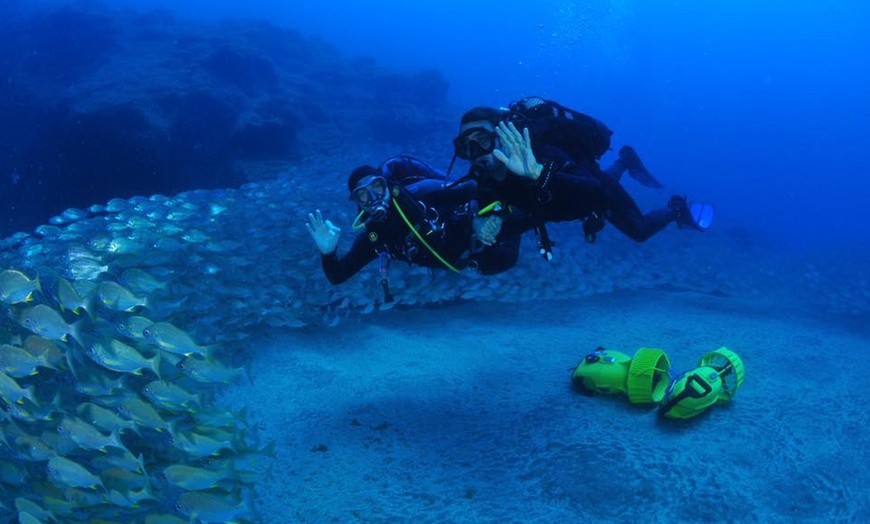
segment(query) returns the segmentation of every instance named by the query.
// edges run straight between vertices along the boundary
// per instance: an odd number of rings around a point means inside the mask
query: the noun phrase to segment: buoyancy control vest
[[[539,97],[530,96],[511,103],[508,107],[508,118],[519,130],[527,126],[532,136],[533,143],[538,142],[562,149],[576,164],[587,165],[591,162],[596,162],[610,149],[612,132],[603,122],[590,116],[562,105],[556,102]]]

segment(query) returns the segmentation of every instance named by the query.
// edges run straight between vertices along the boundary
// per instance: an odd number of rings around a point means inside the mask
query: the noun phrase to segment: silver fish
[[[182,239],[188,242],[193,243],[201,243],[206,242],[211,240],[210,237],[201,231],[196,229],[195,229],[184,232],[182,235]]]
[[[200,411],[195,414],[197,423],[216,428],[227,427],[233,427],[237,429],[244,429],[248,427],[247,416],[247,407],[244,407],[237,413],[224,409],[217,408],[205,411]]]
[[[228,479],[232,479],[232,472],[227,470],[221,471],[216,471],[183,465],[173,465],[166,467],[163,471],[164,477],[172,484],[176,486],[189,491],[204,490],[214,488],[222,481]]]
[[[127,200],[118,198],[114,198],[109,201],[105,206],[107,211],[113,213],[118,213],[130,210],[132,207],[131,201]]]
[[[19,378],[37,374],[37,368],[42,367],[53,369],[58,369],[53,365],[48,363],[44,357],[32,354],[21,347],[4,344],[0,347],[0,370],[12,377]]]
[[[19,524],[43,524],[43,521],[26,511],[18,511],[18,520]]]
[[[123,285],[135,292],[148,294],[158,290],[162,290],[166,287],[166,283],[159,280],[143,270],[136,268],[131,268],[124,271],[121,276],[120,280]]]
[[[195,354],[208,358],[210,358],[213,348],[212,346],[201,346],[195,343],[187,333],[168,322],[158,322],[143,330],[143,334],[148,342],[164,350],[179,355],[188,356]]]
[[[160,368],[160,353],[150,359],[145,358],[134,348],[113,338],[108,344],[94,343],[87,348],[86,353],[92,360],[107,369],[118,372],[140,375],[143,369],[150,369],[156,376],[161,377]]]
[[[190,356],[178,365],[186,375],[199,382],[208,383],[231,383],[238,379],[243,373],[243,369],[228,367],[217,361]]]
[[[196,214],[198,209],[189,207],[185,209],[183,208],[178,208],[171,211],[165,216],[169,220],[177,222],[185,220],[194,216],[195,212]]]
[[[174,424],[164,420],[153,406],[137,398],[126,398],[118,407],[119,413],[131,420],[140,426],[161,431],[165,430],[174,436],[175,431]]]
[[[171,223],[162,223],[158,228],[158,232],[162,235],[166,236],[170,236],[178,234],[184,231],[184,228],[183,228]]]
[[[86,311],[90,316],[88,301],[79,294],[70,282],[63,278],[59,278],[57,285],[57,300],[62,309],[67,309],[78,315],[82,311]]]
[[[84,210],[76,208],[68,208],[61,213],[61,217],[65,222],[72,222],[81,220],[88,217],[88,212]]]
[[[106,251],[116,254],[130,254],[138,252],[142,249],[142,245],[130,238],[118,236],[112,239],[106,246]]]
[[[75,280],[96,280],[102,274],[109,270],[109,266],[93,260],[83,258],[74,260],[67,262],[65,270],[65,274],[69,277]]]
[[[125,491],[130,490],[138,490],[150,485],[151,481],[149,476],[140,471],[134,471],[124,468],[108,467],[100,470],[100,475],[104,483],[111,489],[117,489]],[[91,465],[97,467],[95,463]]]
[[[112,237],[108,235],[99,235],[92,238],[88,241],[88,247],[93,250],[98,251],[108,251],[108,247],[111,241],[112,241]]]
[[[15,304],[25,302],[29,302],[33,300],[33,293],[40,290],[40,285],[38,277],[32,280],[27,277],[24,273],[16,270],[5,270],[0,273],[0,302],[8,304]]]
[[[89,423],[102,430],[110,433],[119,432],[127,429],[131,429],[138,432],[138,427],[131,421],[123,419],[114,412],[101,406],[91,403],[86,402],[79,405],[76,409],[76,414]]]
[[[118,311],[132,312],[138,307],[147,307],[147,300],[136,296],[131,292],[119,284],[111,281],[102,281],[97,288],[97,297],[101,304],[110,309]]]
[[[143,332],[147,327],[152,326],[154,322],[142,316],[131,315],[117,322],[116,327],[118,333],[128,338],[135,340],[146,340]]]
[[[130,218],[127,222],[127,226],[132,229],[138,232],[142,232],[147,230],[151,230],[155,228],[155,223],[147,218],[139,216],[130,217]]]
[[[80,449],[79,445],[72,441],[68,435],[64,434],[56,430],[54,431],[47,431],[43,432],[40,438],[44,443],[53,449],[55,455],[63,456],[67,456]]]
[[[57,517],[68,517],[81,510],[75,503],[71,501],[50,496],[45,496],[42,500],[43,503],[50,512]]]
[[[39,235],[47,239],[52,239],[59,238],[63,234],[63,230],[57,226],[44,224],[39,226],[34,231]]]
[[[29,479],[29,475],[27,470],[19,464],[8,461],[2,461],[0,464],[0,482],[12,486],[23,486]],[[18,502],[16,498],[16,507]]]
[[[48,460],[47,470],[49,477],[55,481],[63,487],[77,487],[93,489],[103,486],[102,482],[99,477],[91,473],[83,466],[65,457],[55,456]]]
[[[100,471],[115,468],[122,469],[132,472],[145,474],[144,456],[141,454],[135,457],[131,452],[127,451],[119,453],[114,453],[110,450],[107,454],[92,458],[92,466],[100,469]]]
[[[155,380],[143,387],[142,393],[157,407],[172,411],[184,411],[189,410],[202,404],[202,394],[193,394],[174,384],[163,380]]]
[[[178,432],[173,438],[172,441],[175,446],[192,456],[200,458],[216,455],[223,450],[235,451],[234,445],[224,440],[220,440],[202,435],[192,433],[188,436]]]
[[[21,312],[19,319],[20,324],[35,334],[50,340],[67,342],[70,337],[80,342],[78,330],[81,323],[67,324],[61,315],[47,305],[39,304]]]
[[[63,491],[64,497],[68,500],[75,503],[80,508],[93,508],[104,505],[108,502],[104,487],[99,493],[94,491],[84,490],[74,487],[66,487]],[[91,524],[96,524],[92,520]],[[97,488],[88,488],[94,490]]]
[[[67,263],[80,260],[90,260],[96,262],[101,262],[102,260],[101,255],[95,253],[80,245],[73,245],[68,248],[66,256]]]
[[[37,403],[34,397],[34,386],[30,386],[23,388],[11,377],[0,370],[0,395],[8,404],[21,403],[22,399],[26,399],[35,404]]]
[[[143,488],[136,491],[131,490],[123,493],[116,490],[111,490],[108,498],[110,503],[118,507],[129,508],[134,508],[139,507],[139,503],[144,500],[156,500],[147,485]]]
[[[253,513],[253,504],[249,499],[238,501],[231,500],[225,495],[217,495],[206,492],[193,491],[181,494],[175,507],[183,514],[206,523],[226,523]]]
[[[38,437],[27,435],[15,439],[14,443],[18,453],[18,457],[24,460],[39,462],[47,460],[56,455],[56,451],[49,446]]]
[[[71,416],[66,416],[62,421],[58,427],[58,431],[62,434],[67,436],[77,445],[84,449],[101,451],[105,452],[107,448],[127,449],[121,441],[118,431],[114,432],[110,435],[105,435],[93,426],[82,420]]]
[[[56,520],[51,513],[47,511],[37,504],[29,500],[22,497],[17,497],[14,502],[16,509],[20,512],[26,512],[40,520]]]
[[[18,403],[8,404],[7,409],[10,415],[19,420],[31,423],[48,421],[53,419],[56,413],[63,413],[61,398],[59,391],[51,402],[37,404],[27,399],[23,399]]]
[[[43,360],[51,366],[57,366],[60,362],[64,360],[64,354],[55,343],[37,335],[31,335],[26,337],[21,347],[31,354]]]
[[[70,367],[72,372],[76,379],[74,387],[76,391],[91,397],[110,397],[116,392],[125,390],[126,386],[122,377],[115,379],[110,378],[107,373],[97,373],[84,366],[73,366],[74,360],[70,360]]]

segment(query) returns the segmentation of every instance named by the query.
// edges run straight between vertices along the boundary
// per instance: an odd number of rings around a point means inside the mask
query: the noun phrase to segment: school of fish
[[[0,519],[4,522],[119,522],[148,524],[187,522],[256,522],[255,483],[267,479],[274,444],[260,437],[256,426],[247,421],[245,407],[221,405],[220,388],[251,379],[242,362],[241,336],[229,336],[206,306],[210,289],[220,285],[223,272],[250,271],[242,259],[241,242],[226,234],[220,236],[221,217],[234,202],[223,192],[185,194],[174,199],[160,197],[118,200],[86,210],[70,209],[33,233],[6,239],[0,255],[0,417]],[[221,305],[223,313],[252,314],[238,297]]]

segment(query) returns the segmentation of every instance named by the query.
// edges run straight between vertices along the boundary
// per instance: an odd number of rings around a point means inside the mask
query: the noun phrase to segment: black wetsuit
[[[468,205],[476,193],[475,183],[470,182],[448,187],[442,182],[443,176],[422,163],[408,157],[397,157],[384,163],[380,169],[389,186],[392,196],[385,220],[368,223],[355,239],[349,251],[340,258],[336,252],[322,256],[322,267],[331,284],[340,284],[359,272],[366,265],[382,256],[390,260],[401,260],[413,265],[449,270],[414,234],[399,213],[397,205],[433,250],[445,261],[458,270],[476,268],[481,274],[495,274],[513,267],[518,259],[519,237],[507,238],[494,246],[484,247],[473,238],[471,222],[474,217],[473,206]],[[394,180],[403,180],[408,186],[400,185]]]
[[[544,223],[576,220],[587,221],[606,220],[627,236],[639,242],[643,242],[664,228],[675,219],[675,213],[667,207],[644,214],[613,173],[602,171],[592,154],[578,159],[578,154],[570,155],[559,147],[553,146],[552,142],[568,143],[566,139],[558,139],[566,124],[558,119],[543,118],[527,123],[536,160],[545,167],[537,182],[508,173],[504,180],[498,181],[486,173],[495,166],[492,162],[475,164],[472,169],[478,169],[479,190],[478,197],[482,205],[493,200],[500,200],[527,214],[506,219],[504,233],[510,236]]]

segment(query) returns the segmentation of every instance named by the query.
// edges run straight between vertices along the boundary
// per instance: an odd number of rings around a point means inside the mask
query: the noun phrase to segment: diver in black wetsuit
[[[321,254],[324,273],[332,284],[337,285],[347,280],[375,259],[380,259],[385,294],[389,296],[385,278],[386,268],[391,260],[401,260],[410,264],[445,269],[456,272],[465,269],[475,269],[482,274],[495,274],[515,266],[518,257],[519,237],[503,238],[496,244],[494,240],[501,227],[501,218],[493,214],[481,215],[472,203],[477,186],[472,180],[447,187],[446,176],[414,158],[399,156],[388,160],[379,167],[360,166],[351,173],[348,182],[351,199],[357,204],[360,211],[354,222],[354,229],[360,231],[348,252],[340,258],[336,251],[341,230],[323,218],[319,210],[309,215],[306,226]]]
[[[626,147],[620,150],[619,160],[607,170],[602,170],[598,164],[599,157],[609,146],[610,131],[602,124],[588,117],[594,124],[583,127],[583,123],[555,117],[518,120],[525,128],[522,134],[515,126],[508,111],[486,107],[477,107],[465,113],[461,122],[460,133],[454,141],[456,156],[473,162],[469,177],[478,180],[480,201],[499,200],[529,214],[530,218],[506,219],[503,231],[510,236],[532,228],[542,228],[545,222],[582,220],[587,240],[593,241],[596,233],[603,228],[605,219],[635,241],[643,242],[673,222],[681,226],[705,231],[712,218],[712,206],[687,203],[685,197],[672,196],[667,207],[644,214],[618,180],[624,170],[643,184],[654,188],[662,185],[650,175],[632,148]],[[607,145],[603,148],[590,145],[597,135],[605,135]]]

